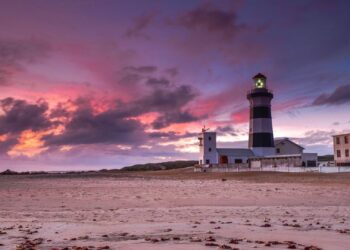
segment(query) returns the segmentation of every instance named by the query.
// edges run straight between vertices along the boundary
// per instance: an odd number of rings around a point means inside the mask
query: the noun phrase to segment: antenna
[[[209,130],[209,128],[207,128],[206,129],[205,124],[202,129],[202,133],[203,133]]]

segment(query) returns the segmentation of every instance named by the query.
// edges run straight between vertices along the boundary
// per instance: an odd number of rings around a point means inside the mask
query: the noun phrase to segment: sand
[[[206,249],[290,249],[350,249],[350,175],[267,173],[221,174],[215,175],[209,174],[193,173],[189,170],[177,170],[142,173],[74,175],[56,176],[0,176],[0,249],[40,249]]]

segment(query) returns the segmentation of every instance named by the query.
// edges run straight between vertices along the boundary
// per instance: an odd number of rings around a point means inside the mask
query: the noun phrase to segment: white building
[[[346,134],[342,134],[334,135],[333,138],[334,158],[336,166],[350,166],[350,133]]]
[[[207,133],[205,129],[202,129],[202,134],[198,137],[199,141],[200,151],[200,155],[199,164],[208,164],[217,163],[218,161],[218,157],[216,145],[216,133],[214,132],[208,132]]]
[[[288,138],[277,138],[274,140],[275,142],[276,155],[296,154],[300,154],[303,153],[304,148],[301,146],[292,141]]]
[[[225,164],[237,164],[248,163],[249,157],[255,156],[254,155],[253,151],[249,149],[233,148],[216,148],[216,132],[208,132],[204,129],[202,129],[202,133],[198,136],[199,141],[200,151],[199,164],[202,165]]]

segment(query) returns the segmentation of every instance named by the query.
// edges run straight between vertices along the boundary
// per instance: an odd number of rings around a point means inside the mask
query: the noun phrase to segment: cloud
[[[152,124],[153,128],[160,129],[176,123],[185,123],[195,121],[201,118],[203,116],[196,116],[189,111],[186,107],[197,96],[192,87],[188,85],[184,85],[168,87],[164,86],[164,85],[167,80],[157,86],[149,85],[152,88],[150,93],[130,103],[119,104],[120,108],[116,112],[121,116],[137,116],[151,112],[157,112],[159,115]]]
[[[167,86],[171,83],[170,82],[168,79],[164,78],[152,78],[154,77],[150,78],[146,81],[146,84],[156,86]]]
[[[119,88],[122,86],[130,88],[131,89],[124,89],[124,92],[133,92],[138,91],[138,89],[136,85],[140,83],[142,81],[148,78],[153,78],[148,76],[154,73],[157,71],[157,67],[150,65],[144,65],[142,66],[127,66],[123,68],[119,71],[120,75],[118,77],[117,81],[117,85]]]
[[[190,30],[203,30],[201,31],[216,33],[221,34],[222,38],[227,39],[232,39],[238,30],[242,29],[244,26],[237,24],[237,18],[236,13],[232,11],[222,10],[209,5],[203,5],[179,16],[176,23]]]
[[[138,121],[133,119],[127,119],[127,117],[120,117],[118,113],[111,110],[106,111],[95,115],[92,108],[88,106],[84,106],[73,112],[71,120],[65,125],[65,129],[62,134],[56,135],[51,134],[43,137],[47,145],[68,145],[91,144],[105,143],[122,144],[137,144],[143,141],[145,137],[144,128],[142,124]]]
[[[184,110],[185,106],[196,96],[191,87],[184,85],[175,87],[169,88],[151,88],[151,93],[132,101],[126,103],[119,100],[115,101],[116,105],[108,107],[105,111],[96,113],[93,107],[91,100],[82,98],[76,100],[74,103],[78,108],[72,112],[68,112],[62,105],[54,110],[51,114],[57,117],[69,113],[69,120],[65,125],[65,129],[62,133],[57,135],[51,134],[43,137],[47,145],[68,145],[91,144],[103,143],[108,144],[118,144],[137,145],[145,142],[147,135],[145,131],[146,125],[134,117],[153,112],[157,112],[160,116],[151,124],[155,129],[163,128],[175,123],[184,123],[200,119],[192,115],[188,110]]]
[[[0,85],[4,85],[9,84],[8,82],[9,78],[13,76],[16,73],[24,70],[24,65],[30,63],[34,63],[42,59],[47,57],[50,47],[46,42],[35,40],[20,40],[2,39],[0,42]]]
[[[159,129],[167,127],[172,124],[182,123],[186,123],[190,122],[197,121],[203,117],[198,117],[192,114],[188,111],[175,111],[173,112],[167,112],[163,115],[157,118],[152,124],[153,128],[155,129]]]
[[[169,112],[183,108],[185,106],[197,96],[192,87],[188,85],[182,85],[172,88],[154,88],[150,94],[140,99],[134,103],[134,106],[151,111],[162,112]]]
[[[316,106],[323,105],[339,105],[347,103],[350,103],[350,84],[346,85],[343,85],[336,88],[332,93],[328,94],[323,94],[319,96],[313,101],[312,105]]]
[[[311,130],[304,133],[304,137],[302,138],[292,138],[295,142],[303,146],[326,145],[332,145],[332,134],[333,136],[336,132],[333,130],[329,131],[317,130]]]
[[[147,13],[149,14],[142,15],[135,19],[133,24],[125,33],[126,36],[130,38],[135,37],[141,37],[148,38],[148,35],[144,32],[151,24],[153,22],[156,15],[156,13]]]
[[[124,67],[124,70],[126,70],[136,73],[144,74],[147,73],[154,73],[157,69],[157,67],[155,66],[150,65],[146,65],[144,66],[130,66]]]
[[[10,149],[18,143],[18,139],[14,136],[12,136],[3,140],[0,140],[0,155],[6,154]]]
[[[47,118],[46,112],[48,111],[48,106],[47,102],[41,100],[34,104],[31,104],[23,100],[18,100],[10,97],[0,100],[0,107],[4,113],[0,117],[0,135],[10,133],[18,133],[27,130],[37,131],[47,129],[54,124]]]
[[[235,130],[232,126],[228,125],[224,126],[219,126],[216,128],[216,132],[223,134],[227,134],[230,135],[235,136],[237,135]]]
[[[173,67],[174,68],[169,68],[165,70],[166,73],[173,77],[177,75],[178,75],[179,71],[177,68]]]
[[[184,138],[192,138],[198,136],[198,133],[192,133],[188,132],[181,134],[178,133],[173,131],[168,131],[170,132],[154,132],[148,133],[148,135],[150,138],[154,138],[159,139],[165,138],[168,140],[176,140]]]

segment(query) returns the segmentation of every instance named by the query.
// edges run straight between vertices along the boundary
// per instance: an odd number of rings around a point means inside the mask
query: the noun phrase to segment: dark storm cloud
[[[192,114],[188,112],[190,111],[177,111],[173,112],[168,112],[162,115],[155,120],[152,124],[153,128],[156,129],[160,129],[168,126],[172,124],[181,123],[186,123],[196,121],[202,118],[200,117],[195,116]]]
[[[151,94],[138,102],[137,106],[143,107],[147,107],[149,111],[155,111],[160,113],[160,115],[152,124],[153,128],[160,129],[168,126],[172,124],[182,123],[186,123],[196,121],[202,118],[194,115],[188,110],[184,110],[184,107],[194,99],[198,95],[194,92],[193,88],[187,85],[182,85],[173,89],[165,88],[155,88]]]
[[[165,70],[166,73],[173,77],[177,75],[178,75],[179,71],[178,69],[174,67],[175,68],[169,68]]]
[[[157,71],[157,67],[150,65],[146,65],[142,66],[128,66],[123,68],[120,72],[120,76],[118,80],[117,80],[119,85],[130,86],[134,86],[136,89],[136,85],[142,81],[142,80],[147,79],[148,75],[149,75],[156,72]]]
[[[323,94],[319,96],[313,101],[312,105],[318,106],[319,105],[339,105],[347,103],[350,103],[350,84],[346,85],[343,85],[336,88],[333,93],[327,94]]]
[[[66,145],[89,144],[103,143],[118,144],[131,144],[136,145],[145,142],[147,135],[145,131],[145,125],[132,117],[138,116],[150,112],[158,112],[160,116],[153,125],[158,128],[162,128],[174,123],[187,122],[199,119],[188,112],[190,111],[182,111],[183,107],[189,103],[195,96],[194,92],[190,86],[183,85],[175,88],[154,88],[150,94],[129,103],[124,103],[118,100],[116,102],[116,107],[111,107],[106,111],[98,114],[94,114],[93,109],[88,99],[79,98],[74,102],[78,109],[70,114],[70,120],[65,126],[65,130],[62,134],[56,135],[49,135],[43,138],[47,145]],[[64,108],[61,107],[51,114],[59,115],[65,114]]]
[[[65,118],[69,117],[70,113],[69,112],[65,107],[63,103],[59,103],[55,108],[51,109],[50,114],[50,118],[56,118],[67,117]]]
[[[154,138],[158,139],[161,138],[165,138],[168,140],[177,140],[183,138],[195,137],[198,136],[198,133],[193,133],[187,132],[183,134],[180,134],[173,131],[169,131],[171,132],[154,132],[148,133],[148,135],[150,138]]]
[[[225,134],[229,134],[235,136],[237,135],[235,130],[232,126],[226,125],[228,126],[218,126],[216,129],[217,132],[220,133]]]
[[[283,4],[269,5],[262,2],[257,3],[257,10],[253,13],[258,14],[259,11],[268,17],[264,22],[265,29],[259,34],[257,34],[259,38],[254,46],[261,45],[262,47],[263,56],[273,63],[273,74],[283,79],[287,76],[292,79],[305,77],[306,78],[313,78],[310,83],[312,89],[315,81],[321,76],[325,77],[327,82],[332,81],[341,74],[336,69],[350,52],[350,36],[348,30],[348,24],[350,21],[350,16],[347,12],[350,7],[350,1],[290,1]],[[297,85],[297,87],[304,89],[308,87],[304,79],[304,84]],[[293,74],[288,76],[292,70]]]
[[[190,122],[195,121],[201,119],[201,117],[197,117],[190,113],[190,111],[184,109],[197,95],[194,91],[192,87],[188,85],[183,85],[171,88],[164,88],[152,85],[153,89],[152,89],[151,93],[131,103],[118,105],[121,107],[116,111],[120,116],[136,116],[141,115],[145,113],[152,112],[157,112],[161,115],[153,122],[152,126],[157,129],[163,128],[168,126],[172,124]]]
[[[135,73],[125,73],[127,74],[123,74],[123,76],[119,79],[118,83],[124,85],[131,85],[136,84],[142,80],[143,78],[143,76],[139,74]]]
[[[149,86],[151,91],[146,95],[128,103],[123,102],[118,100],[116,101],[118,108],[114,110],[115,114],[119,117],[132,117],[141,115],[150,112],[158,112],[162,114],[169,112],[173,112],[181,110],[197,96],[192,87],[188,85],[181,85],[179,86],[166,88],[151,86]]]
[[[23,65],[27,63],[32,63],[37,61],[47,56],[50,46],[46,43],[41,41],[31,40],[6,40],[2,39],[0,42],[0,85],[8,84],[8,79],[15,73],[19,71],[23,70]]]
[[[66,124],[64,133],[57,135],[52,134],[44,137],[44,139],[47,145],[70,145],[85,144],[108,143],[122,144],[125,143],[137,144],[143,141],[144,137],[144,130],[143,126],[139,121],[131,119],[126,119],[126,117],[121,117],[116,113],[109,110],[95,115],[90,107],[81,108],[74,112],[70,121]]]
[[[146,81],[146,84],[156,86],[167,86],[171,83],[170,82],[168,79],[164,78],[152,78],[154,77],[150,78]]]
[[[13,146],[17,144],[18,142],[17,138],[16,138],[12,136],[13,137],[7,138],[5,139],[7,140],[1,141],[0,142],[0,155],[1,155],[8,152],[8,150],[10,150]]]
[[[0,116],[0,134],[14,133],[18,133],[28,129],[35,131],[46,129],[52,126],[52,123],[47,119],[46,113],[48,110],[48,104],[43,101],[33,104],[28,103],[23,100],[17,100],[11,97],[4,99],[0,100],[0,106],[4,114]]]
[[[144,74],[145,73],[154,73],[157,69],[157,67],[155,66],[150,65],[146,65],[144,66],[128,66],[124,68],[124,70],[131,71],[131,72]]]
[[[151,94],[144,97],[139,100],[136,104],[144,107],[148,107],[152,111],[157,111],[161,112],[181,109],[191,101],[197,96],[192,87],[188,85],[182,85],[172,89],[170,88],[157,88],[153,90]]]
[[[221,10],[212,6],[204,5],[199,7],[185,13],[179,17],[176,23],[185,27],[192,30],[195,29],[200,29],[211,32],[219,32],[223,34],[224,38],[231,39],[236,33],[240,29],[244,26],[237,24],[237,18],[235,12],[229,11]]]
[[[135,20],[131,27],[126,31],[125,35],[130,38],[133,37],[141,37],[148,38],[148,36],[145,32],[146,29],[150,26],[154,19],[156,15],[155,13],[150,13],[141,16],[135,19]]]

